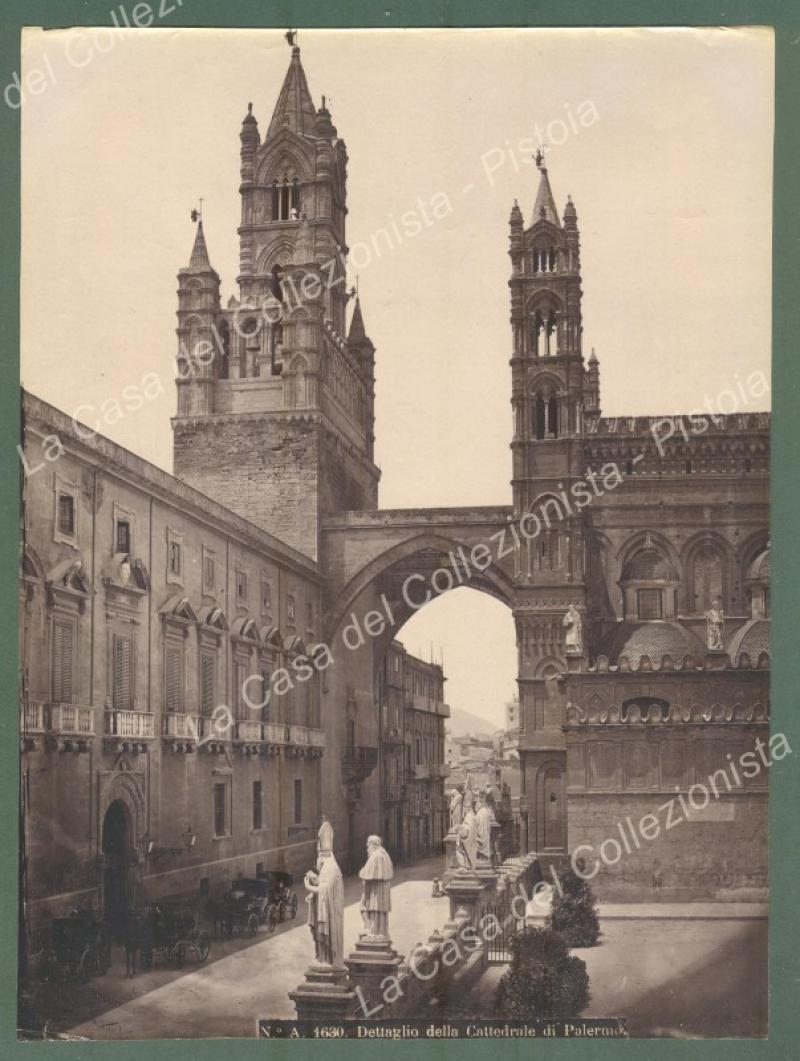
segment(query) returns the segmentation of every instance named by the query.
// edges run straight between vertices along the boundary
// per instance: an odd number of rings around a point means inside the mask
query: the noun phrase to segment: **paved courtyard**
[[[688,904],[660,908],[654,905],[601,907],[601,942],[594,948],[576,948],[572,953],[585,960],[590,979],[591,1001],[583,1016],[627,1018],[630,1035],[637,1037],[704,1038],[753,1038],[767,1035],[767,920],[760,905]],[[489,967],[475,993],[475,1010],[483,1016],[492,1015],[494,996],[505,967]]]
[[[127,979],[122,947],[114,947],[113,964],[105,977],[94,979],[85,985],[49,985],[39,1008],[51,1016],[51,1029],[95,1039],[138,1039],[184,1037],[253,1037],[256,1017],[291,1018],[296,1014],[287,993],[302,982],[314,950],[307,922],[302,881],[297,890],[300,901],[297,920],[281,926],[269,937],[262,928],[255,940],[214,941],[208,964],[179,970],[161,966]],[[397,868],[392,894],[391,930],[395,948],[404,955],[448,919],[448,900],[431,898],[431,878],[441,871],[443,859],[439,856]],[[362,926],[358,908],[361,881],[355,876],[345,880],[345,954],[352,949]]]
[[[767,1034],[767,924],[765,907],[724,904],[629,905],[600,906],[602,934],[599,946],[575,951],[587,964],[592,998],[585,1016],[626,1016],[633,1037],[757,1037]],[[184,1037],[252,1037],[257,1017],[292,1018],[295,1012],[287,993],[302,981],[314,949],[305,919],[305,904],[301,901],[297,921],[280,926],[274,935],[215,943],[207,965],[181,970],[162,966],[128,980],[121,948],[115,948],[114,963],[108,974],[85,985],[48,985],[42,1008],[51,1015],[51,1028],[92,1039],[138,1039]],[[430,878],[441,870],[441,858],[432,858],[408,867],[399,867],[392,893],[391,929],[395,948],[404,955],[447,920],[448,901],[430,897]],[[505,967],[489,967],[469,1003],[475,1016],[493,1016],[494,994]],[[349,877],[345,883],[345,951],[352,949],[361,927],[358,905],[360,880]]]

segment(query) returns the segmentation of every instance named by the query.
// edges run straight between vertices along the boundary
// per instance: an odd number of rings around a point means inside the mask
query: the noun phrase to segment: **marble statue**
[[[333,838],[334,832],[331,824],[323,813],[320,820],[320,827],[318,831],[317,851],[318,855],[325,851],[333,852]]]
[[[467,869],[475,869],[477,854],[476,831],[476,818],[471,802],[459,830],[459,840],[457,848],[457,857],[460,867]]]
[[[365,931],[361,935],[371,938],[389,938],[388,916],[391,909],[390,882],[393,876],[393,866],[390,856],[383,846],[381,838],[375,834],[367,838],[367,860],[359,873],[362,883],[362,895],[360,910]]]
[[[706,638],[707,648],[711,651],[720,651],[724,650],[723,632],[724,632],[724,615],[720,599],[715,599],[712,603],[711,608],[705,612],[706,626]]]
[[[458,788],[454,788],[451,792],[450,803],[450,820],[449,827],[451,831],[457,831],[461,824],[463,811],[463,798],[462,794]]]
[[[304,883],[309,894],[306,899],[308,906],[308,920],[315,946],[315,958],[318,963],[342,969],[344,962],[344,893],[342,873],[331,850],[320,853],[317,863],[317,872],[310,871],[306,874]]]
[[[580,614],[574,604],[570,604],[566,612],[562,621],[562,625],[566,627],[565,646],[567,653],[580,653],[582,650],[582,622]]]
[[[475,816],[475,842],[478,861],[491,862],[491,826],[493,819],[493,814],[482,796],[478,796],[477,809]]]

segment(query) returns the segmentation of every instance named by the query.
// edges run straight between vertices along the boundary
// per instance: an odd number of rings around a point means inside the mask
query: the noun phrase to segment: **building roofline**
[[[155,495],[168,504],[175,505],[176,501],[194,518],[205,523],[216,523],[219,529],[241,541],[246,545],[266,553],[277,562],[295,569],[305,577],[321,582],[318,564],[283,541],[254,525],[173,475],[69,416],[61,410],[21,387],[23,422],[37,420],[54,431],[63,444],[67,442],[79,456],[86,455],[107,464],[111,464],[115,473]]]

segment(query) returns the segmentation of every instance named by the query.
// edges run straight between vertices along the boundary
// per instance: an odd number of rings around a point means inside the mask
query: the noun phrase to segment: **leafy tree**
[[[589,979],[585,964],[581,959],[569,955],[567,945],[561,936],[550,929],[525,928],[511,943],[512,961],[499,983],[496,999],[497,1016],[512,1019],[567,1019],[577,1017],[589,1002]]]
[[[596,900],[588,881],[570,867],[559,878],[561,888],[554,891],[552,901],[551,911],[546,921],[546,926],[559,933],[569,948],[594,946],[598,941],[600,930]],[[580,860],[577,865],[578,870],[583,870]]]

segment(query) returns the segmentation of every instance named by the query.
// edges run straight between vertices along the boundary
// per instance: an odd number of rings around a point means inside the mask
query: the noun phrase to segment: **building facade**
[[[320,675],[278,685],[273,676],[293,673],[320,631],[320,576],[311,561],[198,492],[27,394],[23,410],[27,475],[23,508],[24,552],[20,588],[20,636],[25,843],[29,913],[33,924],[89,901],[115,919],[146,896],[211,894],[233,876],[271,868],[297,872],[313,863],[322,796],[321,773],[326,738],[320,715]],[[58,438],[58,460],[47,460]]]
[[[395,861],[412,860],[441,851],[448,824],[444,782],[449,770],[444,761],[445,721],[449,716],[449,708],[444,699],[444,674],[441,666],[415,657],[396,639],[390,645],[379,667],[376,684],[376,702],[380,711],[381,733],[381,785],[383,809],[383,836],[385,845]]]
[[[559,216],[541,154],[539,187],[529,225],[515,203],[510,220],[514,513],[523,531],[514,607],[520,651],[521,753],[528,845],[541,852],[581,849],[586,860],[602,863],[597,886],[605,894],[763,895],[767,884],[767,771],[729,785],[719,776],[722,793],[673,832],[662,821],[658,835],[637,846],[631,837],[617,859],[618,825],[652,814],[666,818],[664,803],[698,785],[714,788],[713,776],[768,737],[769,415],[744,413],[650,417],[602,417],[599,362],[594,352],[584,363],[579,231],[576,208],[570,199]],[[741,844],[749,849],[746,863],[734,864],[730,852]],[[758,373],[748,387],[754,397],[769,387]]]

